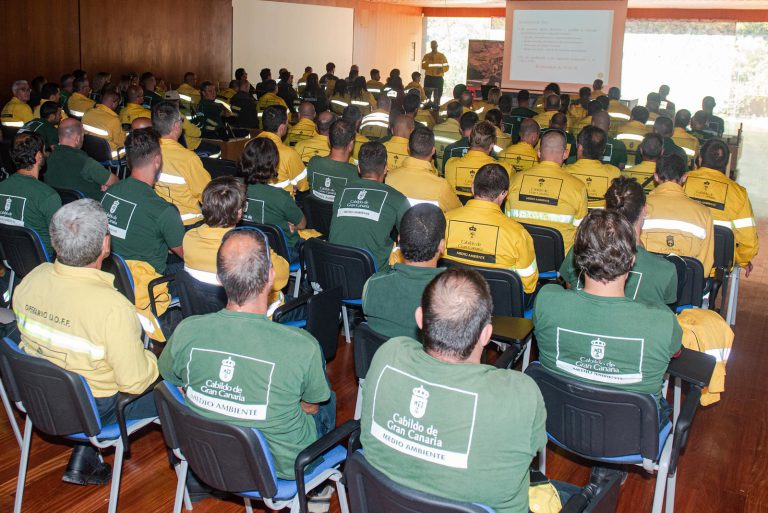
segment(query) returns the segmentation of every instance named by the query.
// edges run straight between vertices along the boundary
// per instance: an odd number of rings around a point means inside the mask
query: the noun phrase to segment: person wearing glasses
[[[33,112],[28,103],[30,96],[30,88],[28,82],[24,80],[17,80],[12,87],[13,98],[4,106],[0,115],[0,121],[3,127],[14,128],[20,128],[26,123],[30,121],[34,118]]]

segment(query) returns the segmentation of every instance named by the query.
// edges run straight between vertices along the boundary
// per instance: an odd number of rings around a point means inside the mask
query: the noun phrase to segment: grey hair
[[[24,80],[18,80],[13,83],[12,88],[12,94],[16,94],[19,89],[24,85],[28,85],[28,81]]]
[[[225,234],[217,254],[217,275],[228,297],[229,301],[237,305],[243,305],[248,301],[257,297],[263,292],[268,283],[271,264],[268,245],[264,235],[256,230],[244,229],[242,230],[231,230]],[[239,250],[227,248],[231,245],[238,243],[238,239],[243,239],[245,246],[241,246]]]
[[[96,261],[101,253],[103,239],[108,234],[108,226],[107,215],[99,203],[92,199],[81,199],[65,205],[58,210],[51,219],[49,230],[52,244],[56,252],[56,259],[66,265],[76,267],[84,267]]]

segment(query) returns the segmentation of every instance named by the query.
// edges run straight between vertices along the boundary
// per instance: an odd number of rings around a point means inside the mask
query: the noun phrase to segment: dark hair
[[[41,98],[45,99],[49,99],[50,97],[54,95],[60,90],[59,85],[53,82],[48,82],[44,84],[41,90]]]
[[[348,92],[348,85],[345,79],[340,79],[335,82],[333,89],[333,94],[342,96]]]
[[[14,138],[11,153],[12,160],[17,169],[28,169],[34,166],[36,162],[36,157],[37,153],[43,153],[45,144],[43,138],[38,133],[32,132],[22,132],[17,134]]]
[[[687,127],[691,120],[691,114],[689,110],[685,109],[680,109],[675,115],[674,123],[676,128],[677,127],[683,128]]]
[[[211,227],[234,227],[239,220],[238,209],[245,209],[247,202],[244,185],[234,176],[221,176],[210,181],[203,191],[202,195],[201,208],[205,224]]]
[[[540,127],[537,122],[530,118],[526,118],[520,125],[519,134],[520,138],[535,134],[538,140],[540,133]],[[561,113],[557,113],[564,116],[566,116]]]
[[[563,113],[567,113],[569,109],[571,102],[571,98],[569,94],[567,93],[560,94],[561,104],[559,111]]]
[[[357,106],[353,105],[350,105],[344,109],[342,115],[342,119],[347,121],[353,124],[353,126],[357,127],[358,123],[360,123],[363,117],[361,110]]]
[[[332,62],[330,62],[325,65],[326,72],[330,73],[333,70],[335,70],[336,65]]]
[[[555,93],[555,94],[559,96],[561,94],[561,90],[559,84],[555,83],[550,83],[545,87],[544,91],[551,91]]]
[[[217,275],[227,295],[229,301],[240,306],[263,292],[268,283],[270,266],[269,247],[266,239],[262,233],[256,230],[242,229],[228,231],[223,238],[217,254]],[[246,238],[252,246],[245,251],[225,251],[229,241],[238,238]]]
[[[200,84],[199,89],[202,95],[203,94],[204,94],[206,89],[209,87],[214,86],[214,85],[212,82],[208,81],[204,81]]]
[[[656,92],[652,92],[647,95],[646,103],[652,103],[650,102],[656,103],[660,103],[661,99],[660,95]]]
[[[646,198],[641,184],[634,177],[620,176],[613,180],[605,195],[606,204],[606,208],[612,210],[619,212],[626,217],[629,222],[634,225],[640,217],[643,207],[646,203]]]
[[[329,133],[331,126],[338,120],[333,114],[328,111],[325,111],[318,114],[316,120],[317,133]]]
[[[603,86],[604,83],[602,79],[597,79],[593,81],[593,85],[594,89],[599,90],[601,90]]]
[[[497,127],[499,127],[501,123],[502,117],[502,112],[498,109],[495,108],[490,110],[486,113],[485,120]]]
[[[53,101],[45,101],[40,107],[40,116],[43,120],[54,114],[59,110],[60,106],[59,104]]]
[[[286,124],[288,121],[287,109],[281,105],[270,105],[263,111],[262,120],[262,129],[267,132],[276,133],[281,125]]]
[[[465,84],[458,84],[454,86],[452,93],[454,100],[458,99],[461,95],[467,88]]]
[[[474,349],[484,328],[490,323],[493,310],[493,304],[488,284],[477,271],[458,267],[453,267],[446,270],[431,281],[423,292],[421,305],[423,316],[422,334],[425,349],[445,356],[466,360]]]
[[[658,116],[654,122],[654,132],[658,133],[664,137],[669,137],[673,134],[674,128],[673,121],[669,117],[663,116]]]
[[[602,110],[606,110],[608,109],[610,105],[610,101],[609,97],[605,95],[600,95],[602,96],[597,97],[595,101],[601,106]]]
[[[510,95],[503,95],[499,100],[499,105],[498,103],[499,108],[503,114],[507,114],[511,112],[512,108],[512,99]]]
[[[244,68],[238,68],[235,72],[235,79],[237,80],[241,80],[242,78],[246,73]]]
[[[482,166],[476,173],[473,184],[474,192],[474,196],[482,198],[491,199],[498,197],[503,192],[509,190],[510,182],[509,175],[506,169],[501,165],[497,163],[490,163]]]
[[[579,99],[585,99],[589,100],[591,94],[591,90],[590,88],[585,86],[586,87],[581,87],[579,90]]]
[[[567,126],[567,115],[562,112],[558,112],[552,116],[549,123],[549,128],[554,128],[559,129],[565,131]]]
[[[406,114],[415,113],[418,109],[421,103],[420,94],[415,90],[411,90],[407,95],[406,93],[403,103],[403,107]]]
[[[440,241],[445,237],[446,219],[441,209],[435,205],[422,203],[408,209],[402,219],[399,232],[400,237],[399,246],[405,260],[412,262],[425,262],[431,260],[437,252]]]
[[[727,166],[730,154],[728,146],[724,141],[717,139],[710,139],[704,143],[700,151],[702,166],[720,171],[725,173]]]
[[[653,161],[657,161],[661,156],[663,152],[663,140],[662,136],[656,133],[649,133],[644,136],[643,140],[639,146],[639,149],[646,160]]]
[[[518,103],[529,101],[530,97],[530,93],[527,89],[523,89],[519,91],[518,90],[517,97]]]
[[[609,100],[620,100],[621,98],[621,92],[620,88],[614,86],[609,88],[608,95]]]
[[[463,113],[459,120],[459,124],[461,132],[472,129],[479,121],[479,117],[476,112],[471,111]]]
[[[146,128],[133,130],[126,139],[125,144],[127,161],[130,169],[138,168],[144,165],[151,159],[160,153],[160,134],[153,128]]]
[[[153,128],[162,136],[168,135],[173,128],[174,124],[181,121],[181,115],[178,106],[175,102],[167,101],[161,101],[152,108],[152,120]]]
[[[272,79],[268,79],[263,82],[262,87],[263,90],[269,92],[274,92],[274,91],[277,87],[277,83],[276,81]]]
[[[496,127],[487,121],[483,121],[474,126],[470,135],[470,147],[479,147],[487,150],[495,144],[496,140]]]
[[[343,149],[353,141],[355,140],[356,133],[355,124],[345,119],[337,119],[330,127],[328,136],[331,148]]]
[[[361,145],[358,155],[358,163],[361,176],[372,176],[370,175],[381,176],[386,171],[387,157],[387,151],[383,144],[379,142],[368,142]]]
[[[635,106],[631,112],[631,119],[638,121],[643,124],[647,123],[649,116],[649,112],[647,108],[643,106]]]
[[[587,107],[587,111],[589,116],[591,116],[600,111],[604,110],[603,106],[600,102],[596,100],[591,100],[593,101],[590,101]]]
[[[451,118],[455,119],[459,118],[462,114],[464,107],[457,101],[452,101],[447,104],[446,112],[447,118]]]
[[[265,137],[257,137],[246,144],[240,157],[238,165],[240,175],[243,176],[247,184],[267,184],[277,177],[277,169],[279,161],[279,153],[276,144],[271,140]]]
[[[366,81],[363,76],[357,76],[352,83],[352,89],[351,94],[353,98],[361,98],[363,91],[367,91]]]
[[[89,80],[84,76],[80,76],[82,77],[78,77],[73,80],[73,91],[77,92],[81,90],[82,86]]]
[[[260,77],[262,81],[266,81],[271,75],[271,70],[268,68],[262,68],[259,73]]]
[[[319,80],[319,76],[315,73],[310,73],[306,79],[305,92],[310,93],[315,93],[320,91]]]
[[[419,125],[414,128],[409,138],[408,146],[410,154],[415,157],[424,157],[431,156],[435,146],[435,139],[433,131],[426,127]]]
[[[656,168],[656,172],[659,178],[662,182],[671,181],[679,182],[688,171],[687,165],[687,161],[679,155],[675,154],[665,155],[657,162]]]
[[[577,230],[573,247],[573,260],[575,267],[593,279],[603,283],[608,283],[629,272],[633,265],[636,252],[635,230],[625,216],[614,210],[594,209],[583,220]]]
[[[583,158],[595,160],[601,160],[604,154],[607,142],[607,135],[605,131],[592,125],[589,125],[580,132],[578,138],[578,145],[582,146],[582,150]]]

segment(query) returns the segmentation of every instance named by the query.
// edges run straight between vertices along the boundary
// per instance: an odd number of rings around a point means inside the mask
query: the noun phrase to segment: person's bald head
[[[610,125],[610,116],[605,110],[601,110],[592,114],[592,125],[602,129],[606,132],[608,132]]]
[[[552,116],[549,122],[549,128],[566,131],[567,123],[567,115],[561,112],[559,112]]]
[[[540,159],[542,161],[556,162],[559,166],[567,157],[567,146],[565,133],[558,130],[548,130],[541,138],[539,153]]]
[[[274,280],[274,272],[271,268],[271,261],[265,237],[258,230],[231,230],[224,236],[217,254],[217,275],[228,297],[228,306],[232,305],[241,306],[261,299],[266,307],[267,298]]]
[[[404,115],[399,115],[396,119],[394,123],[393,130],[393,135],[396,136],[408,139],[413,131],[415,124],[413,117]]]
[[[556,111],[560,110],[561,104],[561,99],[559,95],[555,94],[551,94],[546,97],[544,104],[545,111]]]
[[[535,146],[538,141],[540,134],[540,128],[537,122],[530,118],[525,118],[520,126],[519,133],[521,141],[525,142],[531,145],[531,146]]]
[[[299,114],[300,118],[314,119],[316,114],[315,108],[313,103],[309,102],[301,102],[299,109]]]
[[[61,121],[58,128],[58,132],[59,144],[76,148],[80,148],[82,146],[84,135],[84,130],[81,122],[75,118],[68,118]]]
[[[140,86],[136,85],[132,85],[127,88],[126,93],[127,98],[129,103],[142,104],[143,100],[144,92]]]
[[[137,117],[132,121],[131,126],[131,130],[137,130],[146,128],[150,128],[153,126],[150,118],[146,117]]]
[[[473,102],[473,94],[469,91],[463,91],[459,98],[459,102],[462,106],[466,108],[470,108]]]
[[[316,122],[317,132],[322,135],[328,135],[330,128],[336,120],[336,118],[332,112],[328,111],[325,111],[320,113],[317,117]]]

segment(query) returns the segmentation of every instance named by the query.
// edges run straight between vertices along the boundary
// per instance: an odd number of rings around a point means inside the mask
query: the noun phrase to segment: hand
[[[300,400],[300,404],[303,411],[308,414],[313,415],[317,414],[319,410],[319,406],[318,404],[308,403]]]
[[[296,232],[296,226],[292,223],[289,222],[288,225],[291,234]]]
[[[105,191],[109,188],[108,187],[105,183],[104,185],[100,185],[100,191],[103,192],[107,192]]]
[[[751,261],[744,267],[745,275],[745,276],[747,279],[750,275],[753,269],[753,265]]]

